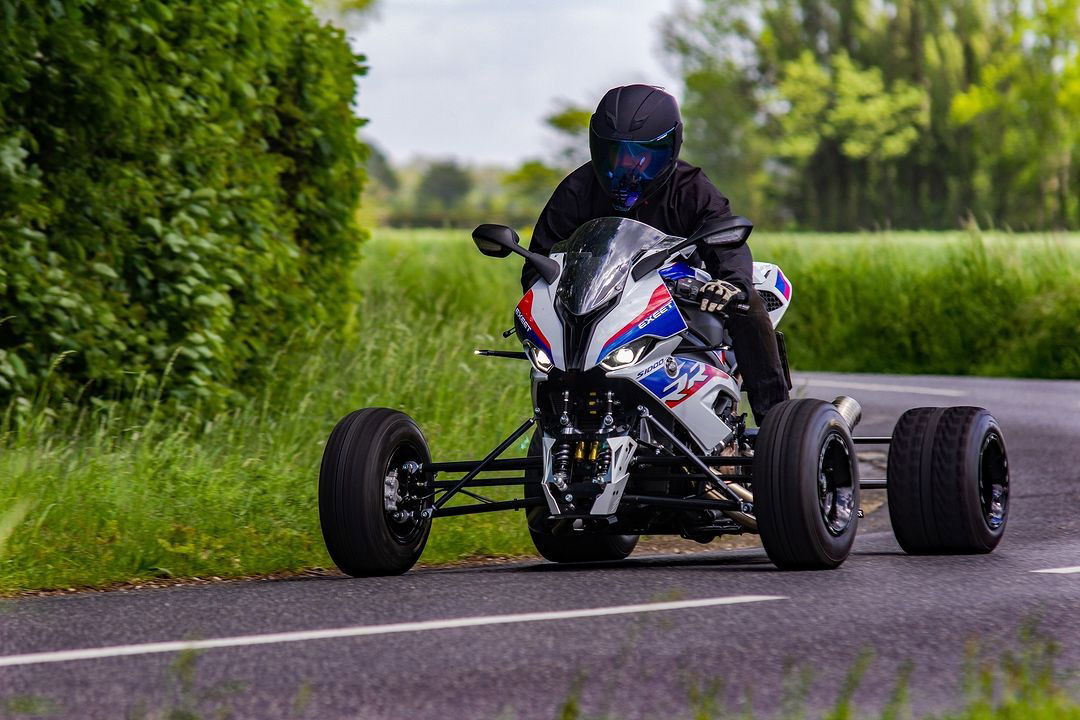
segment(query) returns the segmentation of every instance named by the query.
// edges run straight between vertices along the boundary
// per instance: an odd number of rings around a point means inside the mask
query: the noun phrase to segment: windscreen
[[[596,219],[582,225],[566,240],[558,243],[551,248],[551,253],[565,253],[556,296],[568,310],[577,315],[584,315],[609,300],[621,290],[631,262],[641,251],[667,239],[667,235],[648,225],[627,218],[610,217]]]

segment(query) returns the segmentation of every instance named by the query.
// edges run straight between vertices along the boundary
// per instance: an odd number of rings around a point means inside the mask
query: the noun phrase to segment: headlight
[[[553,367],[553,363],[545,351],[529,343],[525,343],[526,353],[535,369],[541,373],[548,374]]]
[[[614,370],[626,367],[637,363],[650,347],[653,342],[653,338],[642,338],[617,349],[608,354],[600,364],[601,367],[606,370]]]

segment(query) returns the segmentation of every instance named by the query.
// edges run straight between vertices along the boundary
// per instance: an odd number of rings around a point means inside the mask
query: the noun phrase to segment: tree
[[[544,118],[545,124],[556,133],[563,145],[555,151],[554,162],[569,169],[579,166],[589,160],[589,127],[592,111],[582,106],[563,100],[560,104],[560,108]]]
[[[421,178],[417,192],[417,205],[422,208],[435,208],[445,210],[457,209],[468,194],[472,187],[472,180],[467,170],[452,159],[431,164]]]
[[[741,210],[768,221],[814,228],[843,230],[869,226],[954,227],[970,216],[1027,227],[1080,226],[1080,131],[1077,0],[702,0],[697,7],[685,6],[666,20],[663,45],[681,69],[686,91],[683,103],[687,158],[701,165]]]
[[[990,57],[975,83],[953,98],[950,117],[961,127],[975,127],[981,140],[978,169],[982,184],[1006,182],[1009,188],[992,207],[993,215],[1008,224],[1065,227],[1080,224],[1079,182],[1076,169],[1080,159],[1080,0],[1040,0],[1034,4],[1035,11],[1030,17],[1017,12],[1008,42]]]
[[[400,186],[400,182],[394,169],[386,155],[377,145],[370,141],[366,142],[367,150],[367,160],[365,166],[369,177],[390,193],[396,192]]]
[[[502,181],[504,186],[510,191],[509,210],[516,215],[523,214],[531,219],[537,218],[555,188],[565,175],[563,171],[549,166],[542,161],[534,159],[525,161],[518,169],[505,175]]]

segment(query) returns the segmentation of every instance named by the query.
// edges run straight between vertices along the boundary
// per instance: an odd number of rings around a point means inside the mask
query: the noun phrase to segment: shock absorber
[[[561,491],[566,491],[570,477],[570,467],[572,459],[572,451],[568,442],[559,442],[553,447],[552,464],[552,477],[554,485]]]
[[[603,484],[607,475],[611,462],[611,449],[606,441],[601,441],[604,445],[600,450],[595,463],[595,475],[592,481],[597,484]]]

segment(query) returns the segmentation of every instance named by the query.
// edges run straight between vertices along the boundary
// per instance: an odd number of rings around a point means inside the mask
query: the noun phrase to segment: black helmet
[[[611,89],[604,95],[590,121],[590,149],[593,166],[602,187],[611,198],[616,209],[625,212],[636,206],[662,185],[674,170],[682,140],[682,124],[678,105],[674,97],[658,87],[635,84]]]

